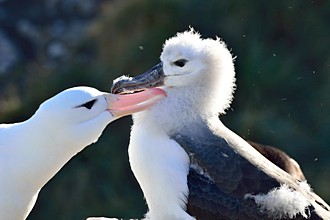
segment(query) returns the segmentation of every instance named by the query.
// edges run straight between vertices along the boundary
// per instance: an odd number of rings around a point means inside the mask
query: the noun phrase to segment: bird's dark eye
[[[87,102],[79,106],[76,107],[84,107],[88,109],[91,109],[93,107],[97,100],[95,99],[92,100]]]
[[[175,60],[174,64],[179,67],[184,67],[187,62],[188,61],[184,59],[180,59],[176,61]]]

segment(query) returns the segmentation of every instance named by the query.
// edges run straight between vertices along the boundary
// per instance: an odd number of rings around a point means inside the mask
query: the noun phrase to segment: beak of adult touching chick
[[[141,111],[145,110],[149,108],[166,95],[165,91],[159,88],[151,88],[136,93],[126,94],[115,94],[105,93],[104,96],[106,100],[108,105],[108,109],[115,118],[119,118],[128,115]]]

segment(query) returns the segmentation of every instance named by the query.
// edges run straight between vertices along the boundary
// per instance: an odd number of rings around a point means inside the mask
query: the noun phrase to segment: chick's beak
[[[141,111],[145,110],[149,108],[166,95],[165,91],[159,88],[151,88],[140,92],[132,94],[128,94],[122,95],[105,93],[104,95],[108,104],[108,109],[112,114],[115,118],[119,118],[128,115]]]
[[[117,94],[130,92],[143,90],[147,88],[153,88],[163,86],[164,84],[165,75],[163,69],[163,65],[161,61],[160,63],[155,66],[146,72],[140,75],[133,77],[120,77],[114,80],[111,90],[112,93]]]

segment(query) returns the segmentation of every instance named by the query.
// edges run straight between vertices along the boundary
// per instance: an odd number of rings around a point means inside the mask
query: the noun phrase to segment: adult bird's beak
[[[166,94],[162,89],[156,88],[152,88],[137,93],[124,95],[117,94],[113,94],[105,93],[104,96],[105,97],[108,104],[108,109],[112,114],[115,118],[119,118],[123,116],[129,115],[149,108],[150,107],[163,97],[167,95]]]
[[[161,62],[146,72],[142,74],[135,77],[120,77],[114,80],[111,90],[111,92],[115,94],[126,93],[144,90],[144,89],[156,87],[164,85],[164,81],[165,75],[163,71],[163,67],[162,62]]]

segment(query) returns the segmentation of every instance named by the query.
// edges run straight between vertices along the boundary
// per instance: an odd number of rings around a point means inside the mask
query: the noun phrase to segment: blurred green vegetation
[[[227,126],[244,138],[275,146],[285,150],[299,162],[309,182],[317,193],[330,202],[330,68],[330,2],[325,0],[305,1],[294,0],[282,1],[256,1],[248,2],[240,0],[228,1],[211,0],[207,1],[193,0],[130,0],[126,1],[103,1],[101,12],[94,21],[85,39],[72,53],[77,53],[81,50],[91,51],[92,56],[85,60],[68,60],[52,70],[37,64],[43,59],[42,55],[13,69],[11,74],[0,76],[0,83],[2,95],[0,103],[0,121],[9,123],[24,120],[31,116],[41,102],[64,89],[78,85],[89,85],[108,92],[113,79],[123,74],[135,75],[143,72],[158,63],[162,45],[166,39],[191,26],[201,33],[203,37],[221,37],[228,45],[236,59],[237,89],[232,107],[222,119]],[[62,169],[42,190],[36,205],[28,219],[34,220],[41,219],[83,219],[89,216],[128,217],[141,217],[146,211],[146,205],[141,191],[129,167],[127,152],[131,119],[126,117],[109,125],[98,142],[82,151]]]

